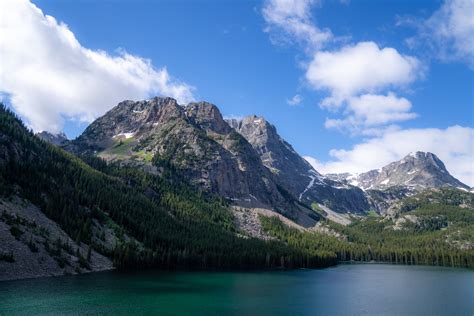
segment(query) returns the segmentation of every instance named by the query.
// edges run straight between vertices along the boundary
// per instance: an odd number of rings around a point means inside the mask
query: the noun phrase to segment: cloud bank
[[[57,21],[54,17],[46,15],[37,7],[27,0],[1,0],[0,5],[1,18],[0,29],[0,54],[1,58],[0,77],[0,91],[9,95],[11,103],[16,112],[26,119],[31,128],[37,131],[43,130],[58,132],[62,129],[65,119],[69,119],[90,122],[124,99],[141,99],[156,95],[172,96],[181,102],[193,101],[193,88],[186,84],[172,79],[166,68],[156,69],[149,60],[130,54],[120,49],[115,56],[103,51],[92,50],[82,46],[67,25]]]

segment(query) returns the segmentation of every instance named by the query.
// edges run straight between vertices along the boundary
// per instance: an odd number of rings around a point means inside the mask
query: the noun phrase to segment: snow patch
[[[338,189],[349,189],[349,187],[345,185],[340,185],[342,186],[333,186],[333,188]]]
[[[301,201],[304,194],[312,187],[313,187],[314,183],[317,178],[313,175],[309,175],[310,179],[311,179],[309,184],[308,185],[300,195],[299,197],[299,201]]]
[[[381,184],[386,185],[389,183],[390,179],[389,178],[384,180],[381,182]]]
[[[132,138],[135,134],[135,132],[130,132],[128,133],[120,133],[113,136],[113,138],[123,138],[128,139]]]

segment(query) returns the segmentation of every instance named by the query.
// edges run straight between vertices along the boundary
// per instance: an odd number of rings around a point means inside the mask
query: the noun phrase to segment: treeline
[[[403,230],[395,230],[387,227],[387,223],[377,218],[367,218],[346,226],[330,222],[326,222],[332,230],[337,232],[345,238],[337,238],[313,232],[302,232],[296,229],[288,227],[275,217],[270,218],[262,217],[261,220],[264,230],[273,236],[296,248],[310,252],[317,252],[324,251],[329,255],[336,257],[338,261],[373,261],[406,264],[434,265],[458,267],[474,267],[474,249],[462,249],[462,242],[472,243],[474,231],[473,221],[474,211],[459,208],[436,206],[432,208],[426,206],[410,213],[420,218],[420,224],[407,223]],[[450,227],[440,226],[436,219],[446,220]],[[425,221],[435,225],[423,224],[423,230],[418,226]],[[426,218],[422,217],[429,214]],[[457,223],[454,219],[458,219]]]
[[[184,184],[166,163],[156,161],[162,176],[153,176],[132,168],[114,165],[108,166],[99,160],[90,158],[87,163],[75,156],[40,140],[25,128],[20,120],[0,104],[0,196],[6,198],[15,194],[26,199],[39,207],[50,218],[55,221],[76,241],[88,244],[96,250],[112,258],[118,267],[157,267],[171,269],[181,268],[192,269],[243,269],[289,267],[321,267],[336,264],[336,258],[297,248],[279,241],[264,241],[256,239],[239,237],[233,232],[232,217],[224,202],[217,198],[209,197]],[[113,228],[118,237],[126,235],[132,238],[121,238],[114,250],[108,250],[100,244],[93,242],[94,226],[95,221]]]

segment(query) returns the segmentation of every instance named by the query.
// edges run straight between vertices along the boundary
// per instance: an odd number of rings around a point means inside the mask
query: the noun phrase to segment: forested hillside
[[[328,221],[324,224],[331,230],[338,233],[343,238],[329,237],[313,232],[303,232],[287,227],[276,218],[262,218],[262,222],[267,232],[295,247],[309,251],[317,249],[327,251],[334,254],[341,261],[377,261],[404,264],[416,264],[470,267],[474,267],[474,212],[473,193],[451,188],[429,190],[403,200],[393,209],[391,214],[383,217],[375,215],[357,219],[352,224],[345,226]]]

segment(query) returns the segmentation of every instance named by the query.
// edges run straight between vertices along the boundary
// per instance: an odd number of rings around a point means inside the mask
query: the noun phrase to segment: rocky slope
[[[241,120],[232,119],[227,122],[251,144],[258,154],[262,162],[275,176],[279,184],[296,196],[301,201],[309,205],[316,202],[323,204],[338,212],[342,212],[363,213],[369,209],[369,204],[363,192],[358,188],[323,176],[319,173],[304,159],[294,150],[292,146],[281,137],[274,126],[261,117],[253,116],[248,116]]]
[[[45,216],[40,209],[33,205],[29,201],[15,197],[8,199],[0,199],[0,281],[4,280],[24,278],[40,277],[82,273],[113,269],[112,262],[106,257],[100,254],[83,243],[77,243],[53,221]]]
[[[157,97],[150,100],[134,102],[130,101],[122,102],[90,125],[80,136],[65,148],[78,154],[93,154],[110,161],[120,161],[127,164],[137,164],[152,172],[158,172],[159,161],[170,161],[194,184],[200,188],[218,194],[239,206],[267,208],[272,209],[305,226],[312,226],[318,218],[317,214],[297,203],[296,199],[275,181],[275,176],[262,164],[256,151],[244,138],[227,124],[216,106],[206,102],[192,103],[186,106],[181,106],[174,99]]]

